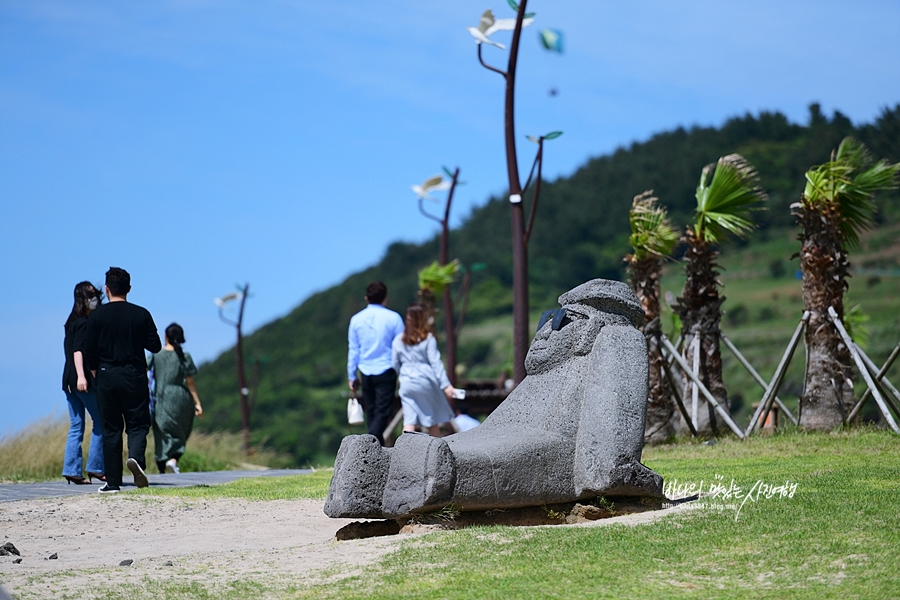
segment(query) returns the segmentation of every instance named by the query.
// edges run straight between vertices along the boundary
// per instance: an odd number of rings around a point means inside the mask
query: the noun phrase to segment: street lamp
[[[538,138],[530,138],[538,144],[538,150],[532,170],[536,164],[539,172],[531,204],[530,214],[526,223],[522,201],[528,188],[528,183],[523,187],[520,180],[516,147],[514,103],[516,70],[521,30],[533,22],[534,14],[525,13],[526,0],[508,0],[510,7],[516,11],[516,18],[496,19],[490,9],[483,13],[477,27],[467,28],[477,44],[477,57],[483,67],[502,76],[506,82],[504,132],[507,163],[507,170],[512,229],[513,253],[513,367],[515,384],[521,383],[525,376],[525,357],[529,347],[528,266],[527,246],[532,231],[540,184],[540,167],[542,163],[543,141],[558,137],[562,132],[554,132]],[[487,64],[482,57],[482,45],[489,44],[505,50],[505,45],[490,40],[490,36],[497,31],[513,31],[506,71]]]
[[[236,364],[240,397],[243,443],[244,450],[249,452],[250,446],[249,438],[250,434],[250,410],[249,395],[250,391],[246,384],[243,356],[242,341],[242,324],[245,302],[248,295],[249,286],[247,282],[238,292],[233,292],[213,300],[218,308],[220,319],[227,324],[234,326],[237,332],[236,355]],[[227,304],[233,301],[239,301],[238,317],[237,321],[233,321],[224,316],[224,310]]]
[[[458,166],[452,173],[444,166],[443,171],[449,179],[445,180],[443,175],[437,175],[429,178],[421,185],[410,186],[418,198],[419,211],[425,216],[441,224],[441,232],[438,263],[442,266],[448,265],[449,259],[449,216],[454,193],[456,186],[463,183],[458,180],[460,170]],[[446,337],[446,363],[448,376],[452,384],[456,384],[457,336],[453,321],[453,303],[449,286],[443,289],[443,307]],[[430,196],[430,192],[448,190],[443,218],[435,216],[426,211],[422,201],[426,199],[437,202]]]

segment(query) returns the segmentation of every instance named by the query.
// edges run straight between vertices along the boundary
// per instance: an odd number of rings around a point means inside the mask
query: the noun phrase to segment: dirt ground
[[[346,577],[395,549],[411,535],[398,535],[335,542],[335,532],[352,520],[327,518],[322,511],[324,502],[311,500],[252,502],[237,500],[192,500],[140,497],[121,494],[109,496],[92,495],[0,503],[0,545],[11,542],[22,556],[0,556],[0,584],[17,599],[86,598],[103,594],[107,587],[125,583],[146,586],[159,579],[207,586],[232,581],[299,583]],[[612,522],[647,523],[672,510],[628,515],[569,527],[594,526]],[[125,566],[119,564],[129,560],[134,562]]]

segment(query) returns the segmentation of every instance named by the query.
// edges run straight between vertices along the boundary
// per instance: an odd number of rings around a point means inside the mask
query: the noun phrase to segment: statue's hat
[[[558,301],[561,306],[579,304],[590,306],[602,312],[608,312],[622,315],[628,318],[634,326],[638,327],[644,324],[645,316],[642,306],[629,286],[622,282],[618,281],[602,279],[594,279],[582,284],[563,294],[559,297]]]

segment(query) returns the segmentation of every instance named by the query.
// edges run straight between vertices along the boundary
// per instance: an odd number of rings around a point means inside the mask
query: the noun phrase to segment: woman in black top
[[[82,484],[89,484],[92,477],[105,481],[104,470],[103,441],[96,395],[91,375],[84,358],[84,339],[88,315],[99,306],[101,294],[91,283],[85,281],[76,285],[74,291],[74,306],[65,324],[64,348],[65,352],[65,364],[62,382],[67,401],[70,423],[64,458],[63,475],[69,483]],[[88,479],[82,476],[83,459],[82,448],[85,426],[85,409],[89,413],[92,421],[92,429],[87,468]]]

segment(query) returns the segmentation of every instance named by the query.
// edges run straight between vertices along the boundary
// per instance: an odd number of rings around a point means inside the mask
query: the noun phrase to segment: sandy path
[[[323,502],[311,500],[252,502],[237,500],[188,500],[177,498],[150,498],[123,494],[111,496],[94,495],[0,503],[0,544],[12,542],[22,554],[22,563],[14,564],[15,556],[0,556],[0,582],[16,599],[87,598],[103,595],[109,584],[135,584],[147,588],[154,581],[198,583],[207,588],[239,581],[253,581],[278,586],[351,575],[394,549],[411,536],[404,535],[337,542],[333,541],[335,532],[351,520],[327,518],[322,512]],[[650,522],[676,509],[606,519],[570,527],[595,526],[617,522],[635,524]],[[134,560],[130,566],[119,566],[121,560]]]
[[[338,567],[344,575],[392,550],[397,539],[379,538],[336,543],[332,541],[336,530],[351,520],[329,519],[322,512],[323,502],[310,500],[255,502],[236,500],[199,501],[174,498],[137,498],[123,494],[114,496],[86,496],[1,503],[0,508],[0,544],[12,542],[23,556],[20,564],[13,563],[15,556],[0,556],[0,581],[15,598],[88,598],[109,584],[111,572],[116,583],[141,583],[146,578],[175,578],[185,581],[229,581],[260,578],[270,582],[284,575],[295,581],[316,572],[318,578],[331,567]],[[135,561],[129,567],[118,566],[126,558]]]

